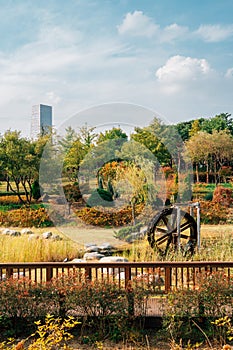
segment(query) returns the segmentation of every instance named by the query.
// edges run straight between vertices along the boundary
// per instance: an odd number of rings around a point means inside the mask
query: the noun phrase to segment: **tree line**
[[[200,182],[200,175],[205,175],[204,182],[212,181],[216,183],[232,175],[233,135],[233,120],[229,113],[223,113],[213,117],[196,119],[168,126],[156,117],[147,127],[135,127],[133,132],[129,136],[119,127],[114,127],[110,130],[106,130],[97,134],[95,128],[86,124],[77,130],[68,127],[63,137],[59,136],[53,131],[46,135],[40,136],[35,140],[22,137],[20,132],[8,130],[0,137],[0,179],[6,183],[6,192],[16,193],[22,203],[30,203],[33,197],[38,197],[34,187],[38,188],[40,161],[46,144],[50,139],[53,157],[53,161],[56,165],[56,157],[63,157],[63,176],[67,177],[71,182],[77,182],[80,170],[84,176],[101,167],[107,161],[119,159],[128,159],[134,160],[140,157],[149,163],[153,158],[154,166],[161,167],[168,167],[178,172],[187,165],[187,159],[191,161],[196,181]]]

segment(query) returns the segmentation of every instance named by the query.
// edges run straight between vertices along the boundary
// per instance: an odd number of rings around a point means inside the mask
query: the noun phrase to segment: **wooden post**
[[[172,281],[171,274],[172,276],[171,271],[172,271],[171,267],[165,267],[165,292],[168,293],[171,289],[171,279]]]
[[[129,283],[131,280],[131,270],[129,266],[125,266],[125,288],[127,288],[129,284]]]
[[[92,272],[90,267],[88,266],[86,266],[85,269],[85,276],[90,282],[92,279]]]
[[[46,282],[52,281],[51,280],[53,276],[53,268],[51,266],[47,266],[49,267],[46,267]]]
[[[178,252],[180,252],[180,231],[181,215],[181,211],[179,206],[177,206],[177,244]]]
[[[9,267],[7,267],[6,270],[6,278],[9,278],[13,276],[13,268]]]

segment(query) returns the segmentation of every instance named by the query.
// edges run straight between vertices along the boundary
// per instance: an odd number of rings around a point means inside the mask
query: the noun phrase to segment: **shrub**
[[[40,190],[40,186],[38,180],[35,180],[32,184],[31,192],[32,194],[32,198],[36,200],[38,200],[41,196]]]
[[[44,350],[52,350],[59,347],[61,349],[69,349],[67,342],[73,338],[73,335],[68,331],[73,328],[80,323],[70,316],[66,319],[62,320],[61,318],[54,318],[54,316],[48,314],[45,319],[44,324],[41,324],[41,320],[34,323],[37,325],[37,331],[30,337],[38,337],[29,345],[28,350],[33,350],[37,349]]]
[[[69,312],[85,315],[83,322],[82,329],[92,329],[92,340],[102,339],[108,336],[111,339],[118,340],[126,337],[133,325],[138,327],[137,322],[137,316],[144,316],[145,307],[147,300],[147,294],[144,289],[137,284],[131,284],[128,289],[121,288],[112,280],[91,281],[83,274],[74,272],[67,275],[61,275],[46,283],[36,284],[25,278],[19,280],[11,279],[0,282],[0,313],[2,321],[1,327],[2,335],[15,336],[19,336],[22,331],[25,335],[25,327],[31,331],[36,320],[46,320],[46,315],[51,314],[56,318],[60,317],[65,320]],[[97,316],[99,322],[95,322]]]
[[[69,202],[78,201],[81,197],[82,199],[82,193],[81,195],[80,189],[78,183],[73,183],[75,184],[70,184],[63,186],[64,193],[67,201]]]
[[[141,222],[133,226],[129,226],[122,228],[117,232],[115,233],[115,237],[116,237],[120,239],[126,239],[133,233],[140,232],[140,230],[143,225]]]
[[[19,197],[13,193],[12,194],[8,193],[5,195],[1,195],[0,198],[0,204],[4,205],[15,204],[19,205],[20,203]],[[26,197],[25,195],[21,195],[22,199],[26,201]]]
[[[225,223],[227,219],[228,212],[228,208],[227,208],[220,203],[219,202],[211,201],[200,201],[201,211],[201,223],[208,224],[216,224]]]
[[[214,189],[213,198],[213,202],[216,203],[221,203],[222,206],[230,207],[233,203],[233,190],[228,188],[225,188],[221,186],[217,186],[215,190]]]
[[[69,331],[81,322],[76,321],[74,317],[69,316],[69,317],[63,320],[60,318],[56,318],[52,315],[48,314],[45,318],[44,325],[40,320],[35,322],[37,329],[34,333],[19,342],[15,343],[14,339],[10,339],[6,342],[7,341],[0,343],[0,349],[4,350],[21,350],[25,349],[32,350],[44,350],[65,349],[73,349],[68,346],[69,339],[70,340],[74,337]],[[27,345],[25,344],[30,343]]]
[[[130,223],[132,223],[132,208],[130,207],[126,207],[116,211],[108,209],[109,210],[101,210],[97,208],[83,208],[80,210],[76,210],[76,215],[87,224],[104,227],[106,226],[110,226],[117,227],[126,225]],[[139,215],[142,211],[144,207],[144,205],[143,204],[139,204],[135,206],[135,216]]]
[[[16,279],[11,278],[5,281],[1,281],[0,286],[0,303],[1,327],[2,333],[11,336],[20,334],[25,329],[23,325],[27,324],[30,330],[35,320],[39,318],[44,318],[47,313],[54,309],[54,300],[50,298],[52,296],[43,285],[35,285],[33,282],[26,278]]]
[[[94,190],[91,195],[88,199],[87,201],[87,205],[88,207],[103,206],[112,206],[113,198],[111,193],[106,190],[97,188],[99,189]]]
[[[213,199],[213,194],[214,193],[210,192],[206,194],[204,198],[205,201],[212,201]]]
[[[53,222],[51,221],[47,212],[45,208],[34,209],[28,208],[22,208],[20,209],[12,210],[5,212],[0,212],[0,225],[4,226],[21,227],[46,227],[53,226]]]
[[[217,335],[216,326],[213,321],[217,318],[226,316],[231,309],[232,305],[233,289],[232,282],[221,272],[211,273],[213,274],[204,273],[197,276],[198,284],[198,289],[194,290],[184,289],[170,292],[164,305],[165,316],[164,321],[165,328],[169,331],[172,338],[176,341],[180,339],[194,341],[195,339],[204,340],[203,334],[205,333],[208,337],[213,339]]]

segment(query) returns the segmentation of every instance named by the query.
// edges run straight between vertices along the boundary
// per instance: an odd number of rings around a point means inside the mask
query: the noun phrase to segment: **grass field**
[[[16,262],[51,261],[62,261],[67,257],[69,261],[75,258],[82,258],[85,243],[95,243],[98,245],[107,242],[116,247],[126,250],[125,256],[131,261],[156,261],[161,260],[157,254],[150,247],[146,239],[130,244],[115,238],[113,229],[102,229],[84,228],[76,229],[73,227],[63,227],[61,231],[54,227],[48,229],[34,228],[33,231],[38,238],[29,239],[29,235],[23,235],[19,237],[12,237],[4,235],[0,235],[0,262]],[[201,250],[193,256],[193,260],[214,260],[218,261],[223,260],[232,260],[233,236],[233,225],[201,225]],[[42,239],[42,232],[50,231],[54,234],[58,234],[64,239],[57,241]],[[168,256],[166,260],[186,260],[183,256],[179,254],[175,256]],[[17,229],[21,232],[21,227]]]

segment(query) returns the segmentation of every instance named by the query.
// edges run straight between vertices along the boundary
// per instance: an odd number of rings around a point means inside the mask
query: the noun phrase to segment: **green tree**
[[[99,170],[106,162],[110,162],[115,159],[118,158],[117,153],[118,155],[123,145],[127,140],[127,134],[123,132],[122,128],[115,128],[115,127],[110,130],[106,130],[105,132],[101,132],[97,139],[96,144],[92,144],[92,145],[82,162],[80,169],[81,169],[81,174],[86,178],[90,177],[97,178],[99,189],[103,185],[101,180],[98,175],[99,174]],[[111,184],[109,182],[108,187],[111,188]]]
[[[79,128],[79,130],[78,135],[80,140],[84,145],[86,149],[87,150],[88,150],[92,147],[97,136],[97,135],[98,134],[94,133],[95,127],[88,126],[87,123],[86,124]]]
[[[65,136],[59,139],[58,143],[64,152],[68,152],[69,150],[72,146],[75,141],[79,138],[75,130],[70,126],[65,129],[66,133]]]
[[[156,158],[161,165],[165,165],[170,164],[171,160],[171,156],[161,139],[161,136],[164,130],[164,125],[159,121],[161,120],[154,119],[154,120],[149,126],[142,128],[136,127],[133,134],[131,134],[131,139],[145,146]]]
[[[68,178],[71,181],[78,181],[78,173],[79,167],[84,158],[90,149],[94,146],[93,142],[97,135],[93,132],[95,128],[94,127],[90,127],[86,124],[80,128],[78,132],[77,132],[71,127],[66,128],[66,133],[62,139],[61,137],[58,142],[60,149],[61,155],[64,159],[63,166],[63,176]]]
[[[97,144],[98,144],[105,141],[113,139],[119,139],[120,142],[125,141],[127,141],[128,137],[126,133],[119,127],[118,128],[114,127],[110,130],[106,130],[105,132],[101,132],[98,137],[97,140]]]
[[[231,118],[231,114],[227,113],[222,113],[220,114],[215,116],[211,118],[205,119],[204,120],[201,125],[201,130],[209,133],[213,133],[214,129],[215,131],[228,130],[233,136],[233,118]]]
[[[8,130],[1,138],[0,143],[0,164],[1,172],[4,176],[8,189],[17,195],[21,203],[30,203],[32,198],[32,185],[34,181],[38,179],[39,167],[41,152],[41,148],[36,147],[36,143],[20,136],[20,132],[16,131],[12,131]],[[22,195],[21,192],[25,192],[26,201]]]
[[[189,133],[192,127],[193,120],[189,121],[181,122],[175,125],[175,127],[178,133],[182,139],[184,141],[188,140],[190,136],[190,134]]]

